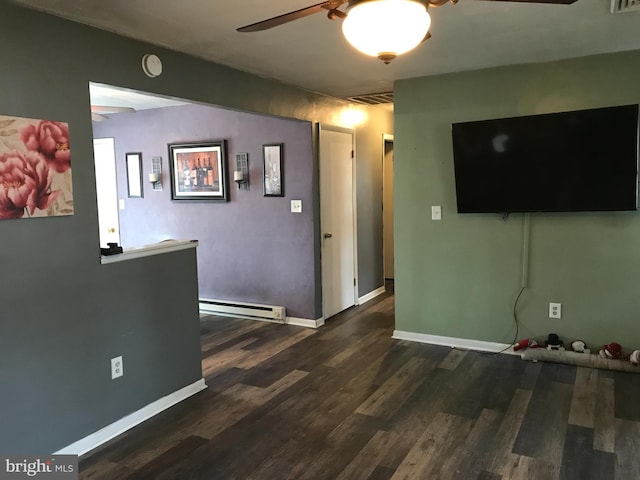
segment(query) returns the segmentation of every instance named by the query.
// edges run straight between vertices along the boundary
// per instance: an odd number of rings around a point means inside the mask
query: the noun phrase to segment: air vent
[[[386,104],[393,103],[393,92],[388,92],[384,93],[371,94],[349,97],[348,99],[353,102],[366,105],[373,105]],[[640,1],[640,0],[630,0],[633,1]]]
[[[640,0],[612,0],[611,5],[611,13],[623,13],[636,11],[640,11]]]

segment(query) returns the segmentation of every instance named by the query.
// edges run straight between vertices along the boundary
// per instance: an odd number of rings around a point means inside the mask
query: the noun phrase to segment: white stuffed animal
[[[571,345],[574,352],[581,353],[590,354],[591,352],[590,350],[584,342],[580,340],[576,340],[578,341],[574,341]]]

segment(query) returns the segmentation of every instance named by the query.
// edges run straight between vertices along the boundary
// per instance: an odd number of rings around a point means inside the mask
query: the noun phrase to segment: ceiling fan
[[[137,111],[134,108],[128,107],[111,106],[91,105],[91,113],[92,121],[100,122],[103,121],[108,120],[107,114],[122,113],[130,112],[133,113]]]
[[[310,6],[238,28],[237,32],[254,32],[266,30],[323,11],[327,11],[327,17],[332,20],[339,18],[343,20],[343,32],[346,38],[355,48],[368,55],[377,57],[387,64],[398,55],[408,52],[431,37],[429,30],[431,20],[428,11],[429,7],[438,7],[448,3],[456,4],[458,0],[327,0]],[[554,4],[571,4],[578,0],[490,0],[495,1]],[[345,12],[338,9],[347,2]]]

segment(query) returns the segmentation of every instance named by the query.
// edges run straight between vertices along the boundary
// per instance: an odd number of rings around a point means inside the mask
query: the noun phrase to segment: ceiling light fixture
[[[348,42],[358,50],[367,55],[377,57],[387,64],[397,56],[407,52],[418,46],[427,36],[431,21],[430,15],[427,10],[428,1],[412,0],[353,0],[348,3],[347,11],[348,15],[343,22],[343,33]]]

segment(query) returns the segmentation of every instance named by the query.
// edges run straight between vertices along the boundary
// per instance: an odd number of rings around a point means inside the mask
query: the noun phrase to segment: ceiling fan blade
[[[531,3],[549,4],[568,5],[575,3],[578,0],[484,0],[487,1],[493,1],[508,2]]]
[[[432,37],[431,33],[428,31],[421,42],[422,43],[426,42],[428,40]]]
[[[92,121],[97,122],[101,122],[109,119],[107,118],[109,117],[95,113],[92,112],[91,115]]]
[[[321,12],[323,10],[330,10],[337,7],[344,2],[342,1],[339,2],[328,0],[327,1],[281,15],[262,21],[238,28],[237,32],[253,32],[266,30],[313,14]]]

